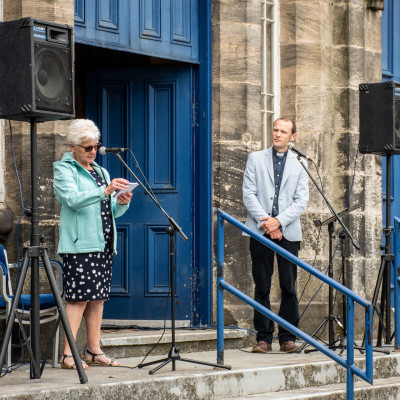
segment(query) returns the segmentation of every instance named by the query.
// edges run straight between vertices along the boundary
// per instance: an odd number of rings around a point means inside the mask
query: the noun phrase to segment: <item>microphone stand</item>
[[[113,153],[131,174],[132,175],[161,211],[170,225],[165,229],[169,237],[170,276],[171,314],[171,335],[172,333],[171,347],[167,357],[159,360],[139,364],[137,368],[142,368],[150,365],[161,364],[148,372],[151,376],[157,371],[169,363],[172,362],[172,371],[175,371],[175,365],[176,361],[181,361],[220,368],[231,369],[231,367],[227,365],[226,366],[217,364],[183,358],[180,355],[180,347],[176,346],[175,337],[175,258],[175,249],[174,240],[175,232],[178,232],[185,241],[188,241],[187,237],[177,223],[166,212],[155,197],[138,178],[125,162],[120,155],[119,152]]]
[[[322,196],[333,215],[332,219],[325,221],[328,223],[329,241],[329,259],[328,276],[333,279],[333,264],[332,245],[334,229],[333,224],[336,219],[341,224],[343,233],[346,237],[350,238],[354,247],[358,250],[360,247],[357,241],[353,237],[339,216],[310,172],[299,155],[296,157]],[[329,327],[329,348],[334,348],[335,346],[333,323],[334,321],[344,330],[343,326],[340,322],[338,316],[333,315],[333,288],[329,285],[329,315],[323,319],[323,320],[313,332],[311,335],[313,337],[327,322]],[[305,343],[299,348],[298,352],[300,352],[309,345]]]
[[[347,237],[351,240],[354,247],[358,250],[360,249],[360,245],[358,243],[353,237],[338,215],[335,210],[314,178],[311,174],[310,172],[299,155],[297,158],[299,162],[302,166],[312,181],[313,183],[320,193],[325,201],[328,207],[332,213],[335,217],[335,218],[340,224],[346,236]]]

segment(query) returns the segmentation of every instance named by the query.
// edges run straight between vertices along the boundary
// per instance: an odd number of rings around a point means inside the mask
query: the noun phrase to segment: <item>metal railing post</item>
[[[347,296],[347,307],[348,311],[347,316],[347,348],[346,346],[347,354],[347,394],[346,396],[347,400],[353,400],[354,394],[354,378],[352,370],[352,367],[354,363],[354,304],[354,300]]]
[[[224,363],[224,289],[220,286],[220,281],[224,279],[224,220],[218,212],[217,229],[217,363],[223,365]]]
[[[394,217],[394,226],[395,230],[394,241],[394,305],[395,313],[394,311],[395,323],[395,349],[400,349],[400,276],[399,278],[400,273],[399,268],[400,270],[400,236],[399,238],[400,231],[399,227],[400,223],[400,219],[398,217]]]
[[[367,380],[371,385],[373,382],[373,338],[372,334],[373,330],[372,331],[373,325],[373,308],[372,304],[365,308],[365,341],[364,339],[366,354],[366,376]]]

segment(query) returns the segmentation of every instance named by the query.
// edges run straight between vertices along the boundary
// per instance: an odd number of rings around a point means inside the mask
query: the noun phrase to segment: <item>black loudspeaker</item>
[[[393,81],[376,83],[367,83],[359,85],[360,114],[360,134],[359,149],[361,153],[380,154],[380,155],[391,154],[400,154],[400,84]]]
[[[30,18],[24,18],[19,20],[0,22],[0,118],[24,121],[29,121],[33,118],[40,122],[61,119],[69,119],[75,117],[74,84],[72,39],[72,28],[67,25],[62,25]]]

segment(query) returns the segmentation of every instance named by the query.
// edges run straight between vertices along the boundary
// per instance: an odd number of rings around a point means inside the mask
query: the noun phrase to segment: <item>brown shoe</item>
[[[280,346],[280,350],[281,352],[292,353],[297,352],[300,347],[301,346],[297,346],[294,341],[286,341]]]
[[[264,341],[260,341],[253,347],[252,352],[255,353],[265,353],[270,352],[272,351],[272,347],[271,344]]]

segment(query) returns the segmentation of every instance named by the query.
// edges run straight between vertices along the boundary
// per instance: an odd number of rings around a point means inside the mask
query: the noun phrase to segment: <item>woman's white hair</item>
[[[74,119],[70,124],[67,129],[67,139],[68,143],[72,143],[78,145],[87,140],[97,140],[100,136],[100,132],[98,128],[93,121],[86,119]]]

